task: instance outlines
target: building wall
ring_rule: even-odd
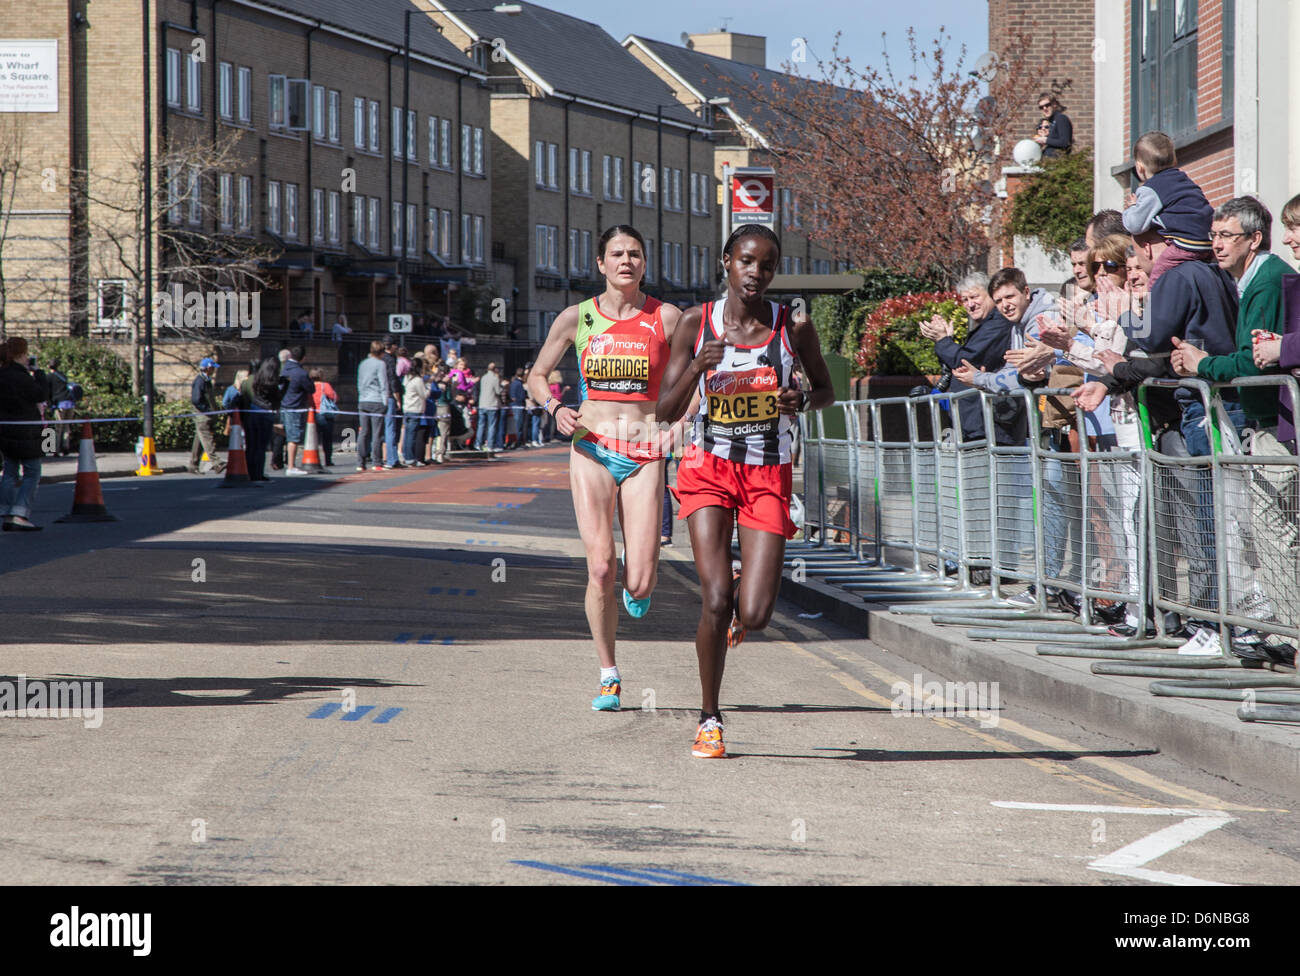
[[[1036,106],[1039,92],[1048,90],[1053,79],[1072,82],[1060,97],[1073,126],[1076,149],[1093,147],[1095,134],[1093,102],[1095,55],[1111,56],[1096,46],[1092,6],[1082,2],[1043,2],[1039,0],[989,0],[989,48],[996,51],[1013,33],[1024,32],[1032,38],[1027,57],[1027,64],[1043,73],[1045,84],[1024,94],[1023,105],[1016,114],[1010,148],[1021,139],[1032,137],[1042,116]],[[1047,62],[1054,36],[1058,53],[1054,62]]]

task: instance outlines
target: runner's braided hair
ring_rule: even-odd
[[[765,239],[775,245],[779,259],[781,252],[781,245],[778,236],[769,228],[764,225],[751,223],[738,226],[730,235],[724,245],[723,256],[730,256],[737,242],[746,237],[757,236]]]

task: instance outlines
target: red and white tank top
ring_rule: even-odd
[[[768,340],[753,346],[728,344],[721,362],[700,377],[700,407],[695,419],[695,442],[703,450],[733,462],[754,465],[773,465],[790,463],[793,416],[777,413],[777,399],[781,389],[789,386],[796,358],[788,336],[790,309],[771,301],[774,326]],[[705,303],[694,352],[698,356],[705,342],[714,340],[725,341],[723,319],[725,301]]]
[[[656,401],[659,395],[660,383],[670,353],[661,314],[662,302],[647,296],[643,308],[632,317],[620,320],[612,319],[602,312],[596,298],[587,299],[578,306],[579,319],[575,340],[583,399],[611,401]]]

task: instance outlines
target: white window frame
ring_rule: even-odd
[[[197,51],[186,56],[186,79],[185,106],[187,111],[195,113],[202,113],[202,62],[196,57]]]
[[[439,143],[440,157],[440,168],[450,171],[454,169],[454,165],[452,157],[452,121],[448,119],[439,119],[440,137]]]
[[[645,257],[646,264],[645,275],[645,280],[649,282],[655,282],[655,242],[653,238],[646,238]]]
[[[328,107],[327,140],[332,144],[339,145],[341,141],[341,92],[337,90],[329,90],[327,95]]]
[[[475,126],[473,129],[473,168],[472,172],[476,175],[481,176],[485,175],[484,131],[482,127]]]
[[[405,145],[407,161],[418,161],[417,140],[418,131],[417,124],[417,112],[413,109],[408,109],[406,115]]]
[[[241,175],[239,179],[238,228],[240,232],[249,232],[252,228],[252,216],[253,180],[251,176]]]
[[[439,238],[439,209],[434,207],[427,207],[426,223],[427,250],[430,254],[437,255],[437,250]]]
[[[575,147],[570,147],[568,151],[568,185],[570,192],[578,192],[579,162],[578,164],[579,150]]]
[[[219,224],[222,229],[229,230],[233,228],[234,216],[233,181],[233,173],[222,172],[218,174],[217,187]]]
[[[464,213],[461,216],[461,264],[468,264],[472,262],[472,222],[470,214]]]
[[[369,201],[368,215],[369,227],[369,249],[378,253],[382,234],[381,220],[382,214],[382,199],[373,196]]]
[[[391,120],[390,133],[391,153],[394,158],[400,158],[402,154],[402,141],[403,137],[402,112],[400,106],[393,105],[391,109]]]
[[[401,202],[396,200],[391,202],[391,253],[400,255],[401,251]]]
[[[367,209],[366,198],[362,195],[353,193],[353,243],[364,246],[366,242],[366,213]]]
[[[295,240],[299,239],[298,205],[298,192],[299,188],[297,184],[285,182],[284,187],[284,216],[285,238]]]
[[[461,130],[460,157],[460,168],[462,172],[470,172],[472,160],[472,127],[467,123],[461,123]]]
[[[428,132],[427,136],[428,144],[428,165],[432,168],[436,168],[438,164],[437,139],[438,128],[436,116],[427,116]]]
[[[281,183],[277,181],[267,181],[267,231],[277,236],[281,236],[282,228],[281,193]]]
[[[546,143],[542,140],[536,140],[534,144],[534,167],[535,185],[540,188],[546,188]]]
[[[200,167],[196,165],[188,166],[186,193],[187,201],[187,220],[192,225],[199,225],[202,221],[202,172]]]
[[[315,84],[312,88],[312,112],[311,125],[313,138],[318,141],[325,141],[325,109],[326,99],[324,86]]]
[[[166,51],[166,77],[165,82],[167,105],[178,109],[181,105],[181,53],[179,49],[169,47]]]
[[[314,243],[324,242],[324,190],[320,188],[312,188],[312,239]]]
[[[485,216],[481,215],[474,215],[472,220],[473,240],[474,244],[473,251],[473,260],[476,265],[484,265]]]
[[[408,257],[417,254],[419,249],[419,232],[418,209],[417,205],[413,203],[408,203],[406,219],[406,253]]]
[[[354,147],[363,150],[367,149],[367,124],[366,99],[362,97],[354,97],[354,111],[353,115],[354,133]]]
[[[240,66],[237,72],[237,96],[236,100],[237,112],[237,118],[240,123],[251,124],[252,120],[252,68]]]
[[[268,126],[273,129],[284,128],[287,124],[287,79],[285,75],[279,74],[270,74],[268,78]]]
[[[547,188],[558,191],[559,187],[559,159],[558,152],[559,148],[558,144],[552,143],[547,143]]]
[[[221,119],[228,121],[233,120],[233,100],[234,66],[231,62],[219,62],[218,71],[218,113]]]
[[[369,121],[368,132],[368,148],[370,152],[377,153],[381,152],[381,140],[380,121],[381,105],[377,100],[368,100]]]
[[[329,244],[336,245],[341,244],[340,223],[341,193],[336,190],[329,190],[327,198],[327,240]]]

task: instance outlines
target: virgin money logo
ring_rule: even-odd
[[[589,342],[588,349],[590,354],[594,356],[601,356],[606,355],[612,352],[614,347],[614,342],[613,337],[606,335],[600,335],[592,338]]]
[[[714,372],[707,381],[707,388],[709,392],[727,395],[735,392],[736,386],[736,379],[734,375],[728,372]]]

